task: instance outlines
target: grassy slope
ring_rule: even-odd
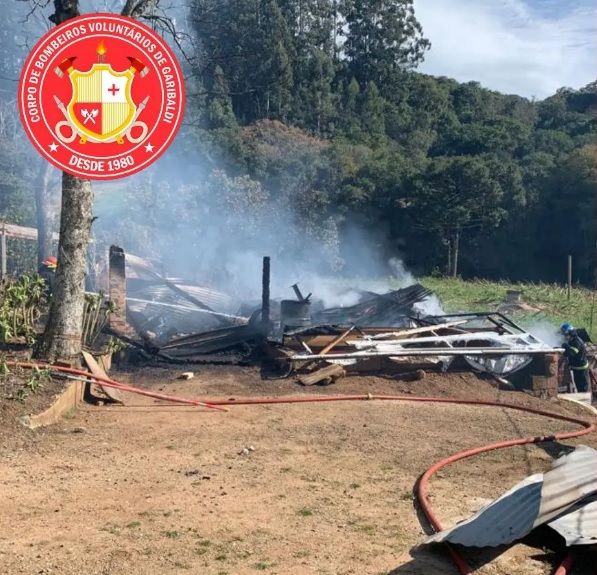
[[[594,307],[594,291],[582,288],[573,288],[570,301],[567,298],[567,288],[558,285],[493,282],[479,280],[470,282],[458,279],[426,277],[419,280],[422,284],[435,292],[440,299],[446,312],[469,311],[492,311],[505,301],[507,290],[519,290],[523,292],[523,301],[529,308],[517,314],[514,318],[527,325],[542,321],[551,323],[557,326],[566,321],[578,327],[585,327],[594,339],[597,334],[597,320]]]

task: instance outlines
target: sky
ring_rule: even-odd
[[[579,88],[595,80],[597,75],[597,3],[593,0],[414,0],[416,14],[423,27],[425,36],[430,39],[432,46],[419,70],[425,73],[454,78],[459,81],[478,81],[485,87],[505,93],[540,99],[553,94],[561,87]]]

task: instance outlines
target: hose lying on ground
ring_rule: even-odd
[[[577,438],[593,432],[596,428],[595,424],[576,418],[533,408],[511,404],[487,401],[426,397],[385,395],[343,395],[325,396],[321,395],[276,397],[248,397],[202,401],[151,392],[77,369],[53,365],[8,361],[5,365],[30,369],[47,369],[53,372],[74,375],[97,382],[101,385],[162,400],[178,403],[206,407],[212,409],[222,409],[226,406],[304,403],[321,403],[326,402],[371,400],[442,403],[506,408],[567,422],[582,426],[581,430],[557,433],[553,435],[510,439],[458,452],[433,464],[422,476],[417,486],[417,497],[422,509],[433,528],[438,532],[444,529],[429,501],[428,493],[430,478],[440,470],[458,461],[495,450],[536,443]],[[460,552],[448,544],[451,556],[461,575],[472,575],[475,571],[467,562]],[[568,554],[553,575],[570,575],[574,562],[574,555]]]
[[[109,378],[104,378],[86,371],[72,368],[42,363],[33,363],[6,361],[5,364],[9,367],[18,367],[26,369],[46,369],[57,373],[73,375],[79,378],[95,381],[102,386],[149,397],[156,399],[193,406],[203,407],[219,411],[228,411],[226,408],[217,406],[207,402],[152,392],[147,390],[114,381]]]

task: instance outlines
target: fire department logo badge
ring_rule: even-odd
[[[131,175],[147,167],[163,154],[172,142],[181,124],[184,110],[184,84],[180,66],[173,52],[164,40],[151,29],[133,19],[111,14],[94,14],[73,19],[53,29],[38,41],[24,65],[19,84],[19,110],[24,127],[33,145],[48,161],[61,170],[85,179],[109,180]]]

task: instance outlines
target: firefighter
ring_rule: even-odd
[[[57,258],[53,256],[50,256],[43,261],[38,270],[39,276],[45,281],[46,285],[46,292],[49,296],[52,292],[53,287],[58,261],[57,263]]]
[[[561,332],[564,336],[565,342],[563,346],[565,351],[564,355],[568,361],[568,363],[573,375],[573,380],[578,392],[586,392],[590,390],[589,379],[589,365],[585,343],[578,334],[575,328],[570,323],[566,323],[561,326]]]

